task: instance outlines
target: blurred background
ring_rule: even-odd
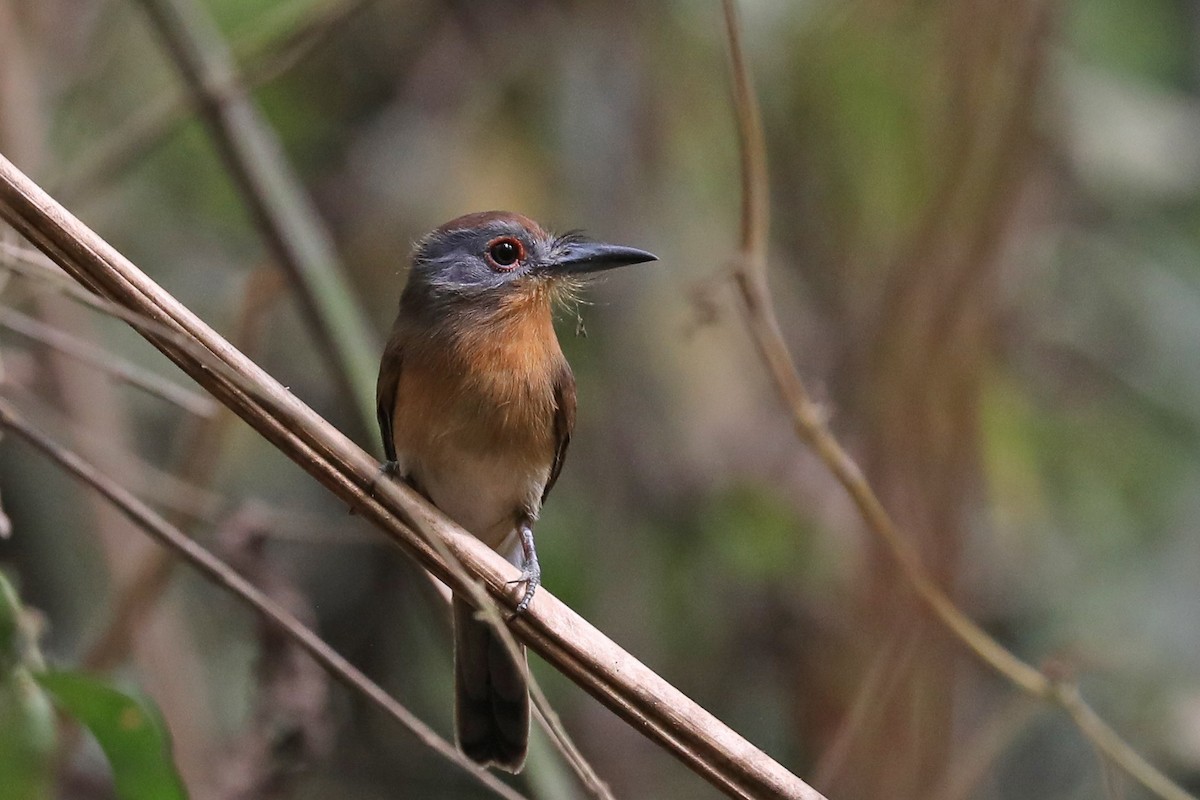
[[[459,213],[499,207],[658,253],[661,264],[612,274],[563,317],[559,334],[579,380],[579,418],[566,467],[537,530],[546,586],[645,663],[831,798],[1063,798],[1148,796],[1105,763],[1062,715],[1028,702],[926,619],[835,483],[799,440],[750,343],[727,273],[738,229],[738,164],[722,17],[717,2],[379,0],[0,0],[0,152],[355,441],[380,453],[359,397],[373,393],[373,359],[393,317],[413,239]],[[1079,681],[1085,696],[1137,749],[1195,792],[1200,787],[1200,4],[1191,0],[744,0],[740,5],[768,139],[773,210],[771,279],[776,307],[799,367],[889,509],[962,608],[1025,659]],[[152,696],[166,716],[181,773],[195,798],[477,798],[486,791],[292,653],[232,598],[170,563],[101,502],[8,435],[0,448],[0,490],[13,535],[0,542],[0,568],[42,620],[45,658]],[[450,649],[445,617],[406,558],[240,422],[231,420],[123,323],[81,306],[39,280],[7,276],[0,301],[2,396],[310,619],[327,640],[442,733],[451,736]],[[286,276],[288,257],[229,145],[191,102],[168,6],[217,72],[208,85],[233,109],[233,135],[281,179],[268,183],[314,259],[345,283],[340,321],[368,367],[336,369]],[[710,798],[718,793],[533,656],[531,665],[585,754],[620,798]],[[113,797],[103,757],[86,741],[61,753],[55,798]],[[540,799],[585,796],[541,738],[517,788]],[[112,376],[119,361],[171,382],[155,395]],[[103,350],[99,370],[53,344],[61,334]],[[3,263],[20,261],[26,243],[5,232]]]

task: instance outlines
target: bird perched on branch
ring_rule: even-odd
[[[656,260],[656,256],[638,249],[589,241],[574,233],[556,237],[522,214],[495,211],[466,215],[441,226],[417,242],[398,315],[382,358],[377,387],[378,418],[387,460],[386,469],[402,478],[452,519],[518,567],[524,592],[516,613],[527,609],[541,580],[532,528],[546,497],[560,473],[574,423],[576,401],[575,380],[561,350],[551,321],[554,302],[574,290],[582,277],[612,268]],[[479,620],[466,599],[454,596],[456,729],[460,749],[473,760],[517,772],[525,760],[529,729],[529,703],[524,658],[517,664],[486,622]]]

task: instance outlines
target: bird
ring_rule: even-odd
[[[532,530],[543,504],[561,472],[575,422],[577,386],[552,325],[556,304],[572,297],[587,277],[617,267],[658,260],[656,256],[641,249],[592,241],[577,231],[555,236],[527,216],[505,210],[465,214],[442,225],[416,241],[398,313],[383,352],[377,384],[378,421],[385,453],[384,471],[397,476],[467,531],[519,568],[524,591],[513,616],[525,612],[542,580]],[[460,751],[477,763],[519,773],[527,753],[530,712],[524,648],[518,663],[465,597],[452,597],[454,641],[455,733]]]

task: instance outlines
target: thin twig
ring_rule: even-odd
[[[540,684],[530,673],[528,677],[528,683],[537,721],[547,733],[568,764],[582,781],[586,789],[600,800],[616,800],[611,789],[606,782],[602,779],[571,738],[559,716],[549,701]]]
[[[145,314],[127,308],[96,294],[87,280],[72,282],[72,278],[41,253],[36,253],[39,258],[32,258],[27,250],[8,246],[0,241],[0,257],[0,268],[41,285],[95,311],[125,322],[147,338],[154,336],[169,341],[215,371],[224,373],[227,379],[237,374],[193,339]]]
[[[830,792],[836,787],[836,780],[846,771],[847,761],[855,740],[872,720],[875,714],[892,702],[906,668],[912,663],[918,640],[913,631],[898,628],[878,650],[861,683],[854,699],[833,735],[829,744],[818,760],[813,773],[813,783]]]
[[[376,424],[374,388],[379,348],[362,309],[346,281],[326,228],[284,155],[281,143],[238,80],[232,54],[212,22],[194,0],[140,0],[187,84],[228,169],[276,261],[288,275],[303,312],[342,391],[352,402],[360,434],[371,435]]]
[[[1166,800],[1197,800],[1141,756],[1088,706],[1073,685],[1054,682],[992,638],[953,603],[927,572],[910,540],[899,531],[857,464],[832,433],[821,410],[804,386],[782,335],[766,284],[766,202],[768,182],[765,141],[741,39],[735,0],[722,0],[728,29],[734,100],[742,159],[742,225],[739,252],[733,266],[751,335],[792,418],[797,435],[808,444],[847,492],[868,527],[892,558],[912,590],[939,622],[973,654],[1017,688],[1065,710],[1085,737],[1145,788]]]
[[[1016,694],[1007,705],[963,746],[934,789],[929,793],[929,800],[966,800],[975,795],[976,787],[987,772],[1030,724],[1038,714],[1048,708],[1045,704],[1022,694]]]
[[[239,598],[284,632],[341,683],[383,710],[429,747],[467,772],[495,793],[510,800],[522,800],[522,796],[465,756],[346,660],[292,614],[250,583],[225,563],[169,523],[129,492],[101,473],[80,457],[57,443],[30,425],[6,401],[0,400],[0,424],[27,442],[77,479],[93,488],[143,531],[187,562],[211,582]]]
[[[221,766],[213,771],[222,775],[218,796],[223,800],[283,800],[296,794],[296,782],[304,770],[329,758],[335,739],[330,704],[330,682],[328,674],[285,633],[264,620],[258,620],[255,636],[258,651],[255,664],[256,695],[248,726],[225,751]],[[214,550],[228,565],[303,623],[315,627],[318,621],[315,609],[288,570],[283,569],[268,553],[265,527],[269,522],[255,505],[249,505],[230,517],[216,532]]]
[[[196,416],[209,417],[216,413],[217,405],[211,398],[176,384],[117,355],[54,327],[7,307],[0,306],[0,326],[59,351],[106,373],[127,384],[175,405]]]
[[[47,404],[43,396],[22,385],[10,382],[4,385],[10,399],[31,410],[35,423],[45,428],[56,427],[70,431],[76,447],[81,450],[105,451],[106,457],[111,456],[112,462],[107,468],[112,472],[125,476],[127,485],[133,493],[170,516],[214,525],[221,517],[218,511],[226,502],[223,495],[188,482],[184,479],[145,459],[142,455],[114,442],[101,431],[79,425],[78,420],[66,411]]]
[[[483,582],[489,596],[511,611],[517,603],[509,582],[517,577],[517,569],[398,482],[380,480],[380,462],[368,455],[232,346],[2,157],[0,157],[0,216],[80,282],[135,310],[140,317],[153,317],[176,335],[162,336],[145,325],[133,324],[149,341],[253,427],[256,431],[457,592],[468,590],[425,538],[434,536],[459,559],[473,579]],[[817,800],[821,795],[672,686],[543,589],[528,610],[509,624],[517,636],[552,665],[716,787],[731,796],[751,800],[778,798]],[[190,339],[192,346],[179,345],[178,338]]]

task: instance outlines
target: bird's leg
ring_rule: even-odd
[[[526,588],[523,596],[516,608],[512,618],[520,615],[528,608],[541,582],[541,572],[536,553],[532,528],[528,518],[522,518],[518,527],[523,558],[521,566],[522,570],[519,579],[507,582],[512,585],[525,583]]]

